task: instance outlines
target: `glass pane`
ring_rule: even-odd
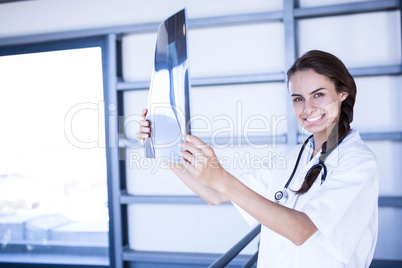
[[[402,224],[402,209],[398,208],[383,207],[379,209],[379,227],[378,238],[374,258],[382,260],[402,260],[402,232],[400,231],[400,227]]]
[[[402,76],[377,76],[356,78],[356,80],[358,95],[356,99],[354,122],[351,124],[362,132],[398,132],[402,131],[402,109],[401,105],[402,101]],[[378,109],[373,109],[373,107],[380,107],[381,112],[378,112]]]
[[[214,16],[223,16],[230,15],[247,14],[261,12],[266,12],[273,11],[282,10],[283,4],[283,0],[276,0],[272,1],[260,0],[238,1],[224,0],[219,1],[213,0],[206,0],[202,1],[189,1],[185,3],[187,7],[190,19],[195,18],[202,18]],[[169,6],[171,5],[169,2]]]
[[[190,96],[191,103],[192,133],[201,137],[208,137],[214,142],[220,138],[227,137],[233,138],[272,135],[272,136],[284,134],[287,130],[286,121],[286,102],[288,99],[288,93],[285,84],[281,83],[261,83],[257,84],[234,85],[226,86],[196,87],[192,88]],[[206,109],[205,103],[208,103],[208,108]]]
[[[318,49],[330,52],[338,56],[345,64],[348,68],[352,67],[373,66],[400,64],[401,60],[401,29],[400,14],[397,10],[387,12],[378,12],[319,18],[309,19],[304,19],[299,21],[299,53],[300,55],[311,49]]]
[[[131,143],[127,145],[131,148],[141,148],[141,144],[137,142],[135,135],[138,130],[139,122],[142,119],[141,114],[142,110],[146,108],[148,99],[149,91],[147,90],[135,90],[131,91],[127,91],[123,92],[123,103],[125,120],[124,121],[124,132],[126,137]]]
[[[156,32],[154,33],[135,34],[124,36],[122,39],[122,53],[123,57],[122,63],[123,79],[126,81],[150,81],[152,74],[154,59],[156,38],[157,36]]]
[[[190,65],[190,75],[193,77],[225,76],[266,73],[269,72],[279,72],[283,71],[285,54],[284,49],[284,32],[283,23],[279,22],[273,22],[269,23],[261,23],[221,27],[207,28],[189,29],[188,40],[188,49]],[[123,63],[123,77],[125,81],[148,81],[151,77],[152,66],[154,54],[156,34],[152,33],[138,34],[128,35],[123,38],[122,46],[124,58]]]
[[[263,23],[211,28],[190,29],[189,36],[189,54],[191,74],[193,77],[226,76],[265,73],[270,72],[281,72],[284,68],[285,51],[284,50],[284,25],[280,22],[271,22],[269,23]]]
[[[201,205],[177,204],[154,205],[150,204],[128,205],[129,233],[129,245],[131,249],[141,251],[158,251],[181,252],[214,253],[224,253],[248,233],[251,228],[232,205],[210,206]],[[245,254],[254,254],[258,246],[258,241],[254,241],[252,245],[243,252]]]
[[[104,264],[108,263],[108,220],[106,166],[104,135],[104,119],[101,48],[92,48],[17,55],[0,57],[0,124],[1,130],[0,137],[0,237],[2,245],[0,249],[0,260],[5,261],[27,261]]]
[[[400,179],[400,175],[402,172],[402,165],[399,163],[402,163],[402,141],[370,141],[366,143],[372,149],[375,154],[377,158],[379,168],[380,180],[380,196],[402,196],[402,180]]]

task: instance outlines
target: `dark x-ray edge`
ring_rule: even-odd
[[[186,134],[190,134],[190,116],[189,93],[190,84],[188,71],[187,46],[186,10],[184,9],[167,19],[159,26],[156,41],[154,66],[148,100],[148,111],[147,118],[151,123],[151,137],[146,140],[144,144],[145,156],[148,158],[163,158],[163,161],[174,162],[181,162],[181,157],[179,156],[180,148],[179,146]]]

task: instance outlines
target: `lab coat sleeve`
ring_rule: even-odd
[[[331,173],[323,184],[314,194],[307,204],[302,207],[301,211],[308,215],[318,229],[318,233],[311,238],[318,239],[320,244],[335,257],[344,263],[348,263],[366,232],[370,223],[376,215],[378,207],[378,183],[379,178],[378,173],[377,162],[374,155],[370,152],[357,150],[352,152],[350,149],[346,156],[340,158],[338,166],[333,168]],[[371,241],[374,241],[374,245],[366,245],[369,247],[375,245],[376,237],[377,233],[375,232]]]
[[[241,182],[246,186],[251,189],[255,192],[261,195],[265,195],[268,187],[268,181],[271,176],[272,172],[266,168],[256,170],[237,176],[237,179]],[[237,205],[233,201],[232,203],[240,213],[242,216],[250,226],[254,226],[258,224],[258,221],[244,210]]]

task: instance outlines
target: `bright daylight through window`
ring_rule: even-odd
[[[0,214],[0,258],[12,261],[22,261],[26,258],[44,259],[48,262],[84,263],[101,264],[108,263],[108,221],[105,138],[101,47],[6,56],[0,57]]]

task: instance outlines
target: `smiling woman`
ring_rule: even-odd
[[[322,166],[326,158],[342,141],[350,131],[350,124],[353,120],[353,108],[356,97],[356,85],[353,78],[343,63],[336,56],[320,51],[314,50],[306,53],[296,61],[288,71],[288,87],[291,95],[306,96],[303,102],[296,102],[293,98],[293,105],[296,117],[303,128],[314,135],[314,150],[311,157],[314,157],[321,149],[321,154],[319,158],[319,162]],[[301,194],[307,192],[310,188],[318,174],[314,173],[309,173],[297,193]]]

